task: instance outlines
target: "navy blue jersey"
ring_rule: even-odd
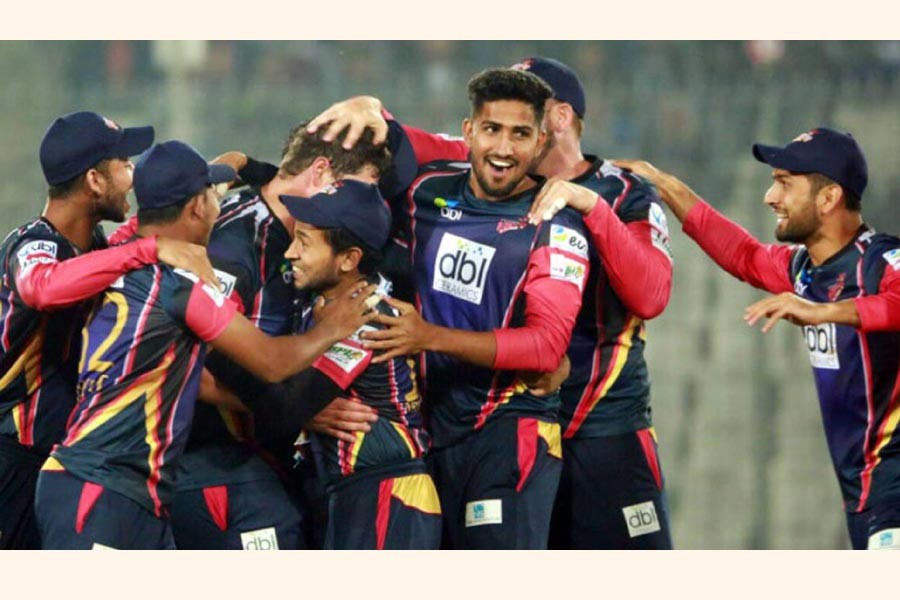
[[[589,252],[591,269],[582,304],[567,353],[571,361],[571,372],[561,389],[560,419],[565,438],[613,435],[641,430],[651,426],[650,385],[644,351],[646,340],[644,321],[630,311],[610,285],[596,246],[589,236]],[[670,255],[666,220],[654,188],[630,172],[624,171],[601,159],[594,159],[590,168],[582,175],[570,181],[594,191],[609,204],[618,218],[626,224],[642,221],[649,223],[647,234],[655,247]]]
[[[291,266],[284,256],[292,240],[291,234],[272,212],[258,189],[251,188],[222,200],[220,215],[213,229],[208,247],[209,257],[214,267],[230,276],[226,292],[239,299],[242,313],[262,331],[271,336],[285,335],[291,332],[295,296]],[[243,481],[276,477],[271,469],[261,461],[248,459],[255,454],[244,446],[255,437],[249,415],[200,402],[197,407],[180,480],[187,485],[211,485],[235,481],[235,476]],[[194,458],[194,451],[201,448],[216,454]],[[250,404],[256,398],[244,398]]]
[[[44,469],[65,468],[77,477],[101,484],[134,500],[158,516],[171,497],[176,459],[183,450],[193,413],[207,340],[213,340],[225,329],[237,310],[234,304],[218,291],[202,284],[193,274],[166,266],[151,266],[128,273],[109,288],[83,329],[76,406],[69,420],[65,439],[55,447]]]
[[[314,433],[312,439],[318,458],[319,474],[326,482],[331,483],[368,469],[402,464],[423,456],[429,444],[420,413],[421,402],[412,365],[413,361],[405,357],[397,357],[385,363],[371,364],[374,352],[364,348],[359,337],[360,332],[385,328],[379,324],[367,324],[348,338],[337,343],[313,363],[313,367],[329,379],[350,398],[366,404],[377,411],[379,419],[368,432],[356,432],[354,442],[346,442],[330,436]],[[300,328],[301,333],[309,330],[314,324],[310,305],[305,312]],[[374,309],[383,314],[396,315],[396,311],[383,300]],[[385,279],[380,278],[379,294],[387,295],[390,285]]]
[[[46,455],[65,432],[65,422],[74,405],[78,354],[77,335],[89,310],[89,303],[50,313],[40,312],[21,301],[16,281],[18,276],[36,264],[63,261],[81,254],[80,250],[55,229],[49,221],[39,218],[11,232],[0,247],[0,435],[10,436],[24,446]],[[107,247],[106,238],[98,226],[94,231],[91,250]]]
[[[580,215],[569,209],[563,210],[550,222],[536,227],[528,224],[526,216],[538,188],[496,203],[475,198],[468,186],[469,170],[461,172],[430,172],[417,179],[406,195],[410,251],[418,307],[425,320],[440,326],[483,332],[524,327],[537,313],[548,318],[566,347],[578,309],[588,270],[586,237]],[[428,353],[419,361],[432,439],[437,448],[455,443],[497,415],[511,414],[537,417],[556,422],[559,401],[558,395],[542,398],[530,394],[515,372],[476,367],[439,353]],[[498,364],[502,349],[498,339]]]
[[[900,440],[895,434],[900,415],[900,332],[864,332],[846,325],[824,324],[803,327],[803,334],[809,351],[829,449],[840,484],[846,510],[861,511],[885,498],[900,499]],[[853,242],[820,266],[813,266],[805,247],[795,248],[788,268],[797,294],[814,302],[831,302],[877,294],[885,271],[894,272],[900,265],[900,239],[863,227]]]

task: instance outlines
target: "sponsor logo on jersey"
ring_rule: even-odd
[[[579,232],[573,229],[560,225],[552,225],[550,235],[550,248],[563,250],[587,259],[588,251],[588,244],[586,238]]]
[[[442,197],[436,197],[433,202],[436,207],[440,209],[441,217],[454,221],[458,221],[462,218],[463,214],[461,210],[457,208],[458,202],[457,200],[448,200]]]
[[[550,258],[550,274],[551,278],[568,282],[576,285],[579,290],[583,290],[586,274],[585,266],[581,263],[564,255],[558,254],[552,254]]]
[[[660,522],[653,501],[646,502],[625,507],[622,510],[628,528],[629,536],[633,538],[642,535],[653,533],[661,530]]]
[[[226,294],[211,287],[205,283],[201,285],[201,289],[213,300],[217,307],[222,307],[226,298],[234,289],[236,278],[228,273],[214,269],[214,272],[221,286],[227,290]],[[198,282],[201,280],[194,273],[180,268],[173,268],[174,272],[194,282]]]
[[[516,221],[505,219],[501,219],[497,224],[496,230],[498,234],[502,234],[511,231],[519,230],[525,228],[528,224],[527,217],[523,217]]]
[[[236,283],[236,277],[226,272],[215,269],[213,269],[222,290],[221,293],[226,297],[230,297],[234,291]]]
[[[366,357],[366,353],[364,350],[339,342],[331,347],[325,354],[324,357],[337,366],[346,373],[351,373]]]
[[[797,295],[803,296],[808,288],[808,284],[804,283],[800,272],[795,278],[794,285],[794,290]]]
[[[884,259],[892,266],[894,270],[900,270],[900,247],[889,251],[883,254]]]
[[[276,531],[274,527],[267,528],[241,533],[241,542],[244,550],[277,550],[279,549]]]
[[[658,203],[651,203],[648,215],[648,219],[651,226],[651,241],[652,245],[660,250],[671,259],[673,258],[666,214]]]
[[[811,364],[814,368],[827,369],[840,369],[837,345],[836,327],[834,323],[826,323],[817,326],[807,325],[803,327],[804,336],[810,355]]]
[[[900,528],[891,528],[874,533],[869,537],[867,550],[900,550]]]
[[[488,274],[496,249],[449,233],[444,233],[436,255],[434,267],[433,289],[475,304],[480,304]]]
[[[470,502],[466,504],[465,517],[465,527],[473,527],[494,524],[502,524],[503,520],[502,515],[502,500],[498,499],[488,499]]]
[[[58,246],[56,242],[45,240],[36,240],[25,244],[18,250],[17,255],[20,271],[23,272],[35,265],[41,263],[55,263],[58,250]]]

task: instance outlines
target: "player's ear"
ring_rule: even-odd
[[[106,178],[97,168],[92,168],[85,172],[85,184],[92,193],[99,196],[104,194],[107,188],[108,183]]]
[[[309,168],[314,186],[318,188],[333,182],[334,176],[331,170],[330,159],[320,156],[315,158]]]
[[[206,201],[206,194],[204,190],[191,198],[185,206],[185,210],[189,211],[189,214],[194,218],[205,220],[206,215],[209,208]]]
[[[348,273],[357,269],[363,256],[363,251],[357,247],[351,247],[343,252],[339,266],[341,273]]]
[[[831,184],[821,188],[817,194],[816,201],[821,214],[828,214],[834,211],[841,203],[843,196],[843,191],[839,184]]]
[[[462,123],[462,128],[461,126],[463,136],[467,144],[471,146],[471,142],[473,130],[473,122],[471,118],[465,118]]]

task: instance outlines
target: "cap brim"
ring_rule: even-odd
[[[309,198],[285,195],[280,195],[279,197],[291,215],[295,220],[321,228],[336,228],[342,226],[335,218],[321,210],[318,205],[318,201]]]
[[[778,169],[783,169],[795,173],[804,173],[816,171],[815,169],[802,160],[793,155],[785,148],[760,144],[753,144],[752,149],[753,155],[758,161],[769,165]]]
[[[209,179],[208,183],[213,185],[223,183],[234,181],[236,179],[237,175],[235,171],[231,166],[223,164],[209,164]]]
[[[154,128],[150,126],[142,127],[124,128],[122,137],[111,152],[120,157],[129,157],[139,155],[149,148],[153,144],[154,138]]]

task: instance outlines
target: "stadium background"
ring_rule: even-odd
[[[54,116],[75,110],[93,109],[127,125],[154,124],[158,140],[185,139],[210,156],[235,148],[275,162],[288,128],[338,99],[363,92],[380,96],[399,119],[430,129],[456,134],[468,108],[464,87],[469,77],[484,67],[510,65],[529,55],[554,56],[572,65],[581,75],[588,98],[583,148],[606,157],[641,157],[679,175],[715,205],[764,240],[771,242],[774,219],[760,201],[769,181],[768,169],[751,158],[751,142],[782,143],[820,123],[853,132],[867,153],[871,178],[863,203],[866,220],[880,231],[900,233],[900,219],[894,204],[900,193],[900,42],[234,42],[0,42],[0,67],[5,87],[0,97],[0,172],[5,190],[0,202],[0,228],[5,232],[41,211],[46,191],[36,156],[40,138]],[[649,324],[648,359],[652,375],[654,415],[668,487],[674,540],[678,548],[844,548],[847,544],[837,485],[828,459],[804,342],[795,327],[782,324],[766,336],[743,325],[743,307],[763,296],[716,269],[670,217],[676,263],[672,299],[666,313]]]

